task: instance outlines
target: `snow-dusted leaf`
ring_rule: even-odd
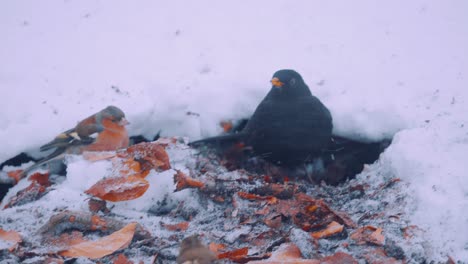
[[[102,238],[96,241],[88,241],[72,245],[69,249],[59,252],[60,255],[67,257],[85,257],[93,259],[98,259],[113,253],[118,250],[126,248],[131,242],[133,238],[137,224],[135,223],[131,223],[126,226],[120,230],[108,236]]]
[[[254,264],[278,264],[282,263],[287,264],[317,264],[321,263],[317,260],[307,259],[303,259],[300,249],[296,245],[292,243],[283,243],[277,250],[272,253],[271,257],[265,260],[253,261],[247,263]]]
[[[239,192],[237,193],[240,198],[251,200],[264,200],[268,201],[269,204],[272,204],[277,203],[277,198],[273,196],[262,196],[254,194],[243,192]]]
[[[176,190],[179,191],[188,188],[202,188],[206,185],[204,183],[196,180],[188,176],[182,172],[178,170],[177,169],[177,173],[174,176],[174,181],[176,184]]]
[[[143,195],[149,187],[149,183],[144,178],[133,176],[127,177],[118,177],[106,178],[101,180],[94,185],[89,189],[85,191],[85,193],[105,200],[115,202],[119,201],[123,201],[135,199]]]
[[[14,231],[7,231],[0,228],[0,250],[7,249],[12,252],[18,245],[22,240],[20,235],[18,232]]]
[[[351,234],[350,238],[356,241],[357,241],[358,244],[362,244],[369,243],[381,246],[384,244],[385,239],[382,233],[384,229],[372,226],[365,226],[361,228],[360,228]]]
[[[333,221],[323,230],[311,233],[311,236],[316,239],[324,238],[338,234],[342,232],[344,228],[344,226],[334,221]]]
[[[120,254],[113,260],[113,264],[132,264],[135,263],[129,260],[128,259],[124,254]]]
[[[171,168],[170,164],[169,157],[164,147],[156,143],[150,142],[143,142],[145,143],[140,143],[129,147],[126,151],[127,154],[133,157],[138,161],[142,160],[148,162],[148,163],[142,163],[142,169],[145,170],[155,169],[161,171],[167,170]],[[149,163],[149,165],[145,165]]]
[[[183,231],[187,230],[189,226],[189,222],[180,222],[182,223],[172,224],[162,224],[163,227],[170,231]]]
[[[218,259],[228,259],[233,261],[237,261],[242,259],[246,257],[248,253],[248,249],[249,248],[246,247],[242,248],[218,254]]]

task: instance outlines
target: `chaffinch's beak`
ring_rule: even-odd
[[[130,124],[125,118],[122,118],[119,122],[118,124],[121,126],[124,126]]]

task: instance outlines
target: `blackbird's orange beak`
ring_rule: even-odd
[[[283,86],[285,84],[283,83],[276,77],[275,77],[269,82],[271,82],[273,86],[278,87],[278,88]]]

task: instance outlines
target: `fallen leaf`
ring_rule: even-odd
[[[324,258],[318,259],[303,259],[300,249],[296,245],[292,243],[283,243],[277,250],[272,253],[271,257],[265,260],[255,261],[248,262],[248,264],[358,264],[358,262],[350,255],[342,252],[338,252],[333,255]]]
[[[120,254],[113,260],[113,264],[134,264],[134,262],[128,260],[128,259],[124,254]]]
[[[174,224],[166,224],[162,223],[162,226],[168,230],[171,231],[183,231],[187,230],[189,226],[189,222],[180,222],[182,223]]]
[[[285,243],[280,245],[280,247],[272,253],[272,254],[268,259],[256,261],[251,261],[247,263],[251,264],[318,264],[322,263],[318,260],[312,259],[303,259],[300,249],[296,245],[292,243]]]
[[[22,174],[23,170],[15,170],[13,171],[7,172],[7,175],[11,178],[15,180],[15,184],[19,182],[21,179],[23,175]]]
[[[142,173],[142,169],[140,163],[136,161],[133,157],[131,157],[121,161],[119,161],[121,169],[119,171],[119,176],[133,176],[142,177],[142,178],[146,177],[149,172],[149,169],[146,173]]]
[[[338,234],[342,232],[344,228],[344,226],[334,221],[333,221],[323,230],[311,233],[311,236],[316,239],[324,238],[332,236]]]
[[[241,259],[247,256],[248,252],[248,248],[247,247],[243,247],[245,248],[238,249],[231,251],[225,252],[217,255],[218,259],[228,259],[234,261],[240,260]]]
[[[249,200],[264,200],[268,201],[269,204],[272,204],[277,203],[277,198],[273,196],[262,196],[254,194],[252,194],[240,191],[240,192],[236,193],[240,196],[238,197]]]
[[[170,164],[169,157],[164,147],[158,144],[150,142],[144,142],[128,147],[126,152],[133,157],[138,161],[140,160],[144,160],[150,163],[154,169],[163,171],[167,170],[171,168]]]
[[[44,186],[35,181],[33,181],[29,186],[22,190],[21,190],[13,197],[10,200],[4,207],[4,209],[25,204],[31,202],[35,201],[39,199],[45,195],[48,191],[48,189]]]
[[[127,177],[116,177],[106,178],[99,181],[95,184],[89,189],[85,191],[85,193],[99,198],[108,201],[114,202],[132,200],[137,198],[143,195],[149,187],[149,183],[144,179],[140,177],[132,176]]]
[[[387,256],[385,251],[381,248],[377,248],[373,250],[364,254],[363,256],[367,263],[378,264],[401,264],[404,262],[391,257]]]
[[[50,253],[54,253],[58,251],[61,251],[66,250],[71,246],[79,244],[88,241],[84,239],[82,232],[78,231],[74,231],[70,233],[64,233],[62,234],[58,237],[48,237],[47,239],[47,243],[53,246],[53,251],[49,252]]]
[[[206,185],[204,183],[193,179],[189,177],[181,171],[177,170],[177,172],[174,176],[174,181],[176,184],[176,190],[179,191],[188,188],[202,188]]]
[[[88,202],[89,210],[94,213],[101,212],[105,213],[109,213],[111,211],[107,208],[106,203],[106,202],[107,201],[98,199],[91,198]]]
[[[51,184],[49,180],[49,173],[40,173],[38,172],[31,175],[28,180],[34,182],[34,181],[43,186],[50,186]]]
[[[351,234],[350,238],[358,242],[357,243],[357,244],[361,244],[370,243],[375,245],[382,246],[384,245],[384,237],[382,234],[383,230],[384,229],[371,226],[365,226],[361,228],[360,228]]]
[[[11,252],[15,249],[22,240],[20,235],[18,232],[14,231],[6,231],[0,228],[0,241],[2,241],[5,243],[0,243],[0,250],[7,249]]]
[[[110,235],[102,238],[96,241],[88,241],[73,245],[67,250],[59,252],[60,256],[71,257],[85,257],[93,259],[98,259],[111,254],[118,250],[126,248],[131,242],[135,233],[136,223],[131,223],[120,230]]]
[[[333,255],[329,256],[326,257],[321,259],[320,264],[358,264],[359,262],[350,255],[346,253],[340,252],[338,252]]]
[[[209,245],[209,249],[216,254],[218,254],[226,248],[226,245],[222,244],[210,243]]]

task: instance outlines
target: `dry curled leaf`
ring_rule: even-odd
[[[248,248],[246,247],[243,248],[230,251],[219,254],[218,255],[218,259],[228,259],[233,261],[237,261],[242,259],[246,257],[248,253]]]
[[[346,253],[340,252],[338,252],[333,255],[325,257],[320,260],[320,264],[358,264],[358,261],[355,259],[350,255]]]
[[[383,230],[384,229],[371,226],[365,226],[361,228],[360,228],[353,233],[351,234],[350,238],[358,242],[357,243],[357,244],[361,244],[370,243],[375,245],[382,246],[384,245],[384,237],[382,234]]]
[[[108,236],[102,238],[96,241],[88,241],[72,245],[69,249],[59,252],[60,256],[71,257],[85,257],[93,259],[98,259],[111,254],[118,250],[126,248],[131,242],[135,233],[136,223],[131,223],[126,226],[120,230]]]
[[[316,239],[324,238],[332,236],[340,233],[344,230],[344,226],[334,221],[333,221],[323,230],[311,233],[311,236]]]
[[[119,254],[115,259],[114,257],[113,264],[132,264],[135,263],[129,260],[128,259],[124,254]]]
[[[309,259],[303,259],[300,249],[296,245],[292,243],[284,243],[276,250],[272,254],[268,259],[248,262],[250,264],[282,264],[280,263],[289,264],[320,264],[319,260]]]
[[[108,213],[111,211],[107,208],[106,203],[106,201],[104,200],[97,199],[91,198],[90,200],[89,198],[88,204],[90,212],[96,213],[99,212]]]
[[[219,254],[222,250],[223,252],[225,248],[226,250],[226,245],[222,244],[210,243],[209,245],[209,249],[216,254]]]
[[[19,182],[21,179],[23,175],[23,170],[16,170],[8,172],[7,171],[7,175],[11,178],[13,179],[15,184]]]
[[[363,256],[367,263],[378,264],[400,264],[404,263],[404,262],[388,256],[387,255],[383,248],[375,248],[375,249],[371,251],[364,254]]]
[[[182,223],[174,224],[166,224],[162,223],[162,226],[168,230],[171,231],[183,231],[187,230],[189,226],[189,222],[180,222]]]
[[[106,178],[99,181],[95,184],[89,189],[85,191],[85,193],[99,198],[108,201],[116,202],[121,201],[125,201],[135,199],[143,195],[149,187],[149,183],[144,179],[140,177],[132,176],[127,177],[118,177]]]
[[[169,157],[164,147],[158,144],[150,142],[144,142],[128,147],[126,153],[131,156],[138,161],[144,161],[148,162],[151,166],[146,167],[144,162],[142,165],[142,170],[147,170],[154,169],[163,171],[167,170],[171,168],[170,164]]]
[[[14,231],[6,231],[0,228],[0,243],[0,250],[7,249],[12,252],[18,245],[22,240],[20,235],[18,232]]]
[[[178,170],[177,169],[177,173],[174,176],[174,181],[176,184],[176,191],[179,191],[188,188],[196,188],[200,189],[204,187],[205,185],[204,183],[193,179],[194,178],[191,178],[182,172]]]
[[[13,197],[10,200],[4,207],[4,209],[25,204],[31,202],[38,200],[46,194],[47,194],[48,190],[47,186],[42,185],[36,181],[32,181],[30,185],[24,189],[20,191]]]
[[[36,182],[41,185],[46,187],[51,185],[51,184],[49,180],[49,173],[40,173],[38,172],[31,175],[28,180],[31,181]]]
[[[261,195],[252,194],[240,191],[240,192],[237,193],[239,197],[244,199],[251,200],[255,200],[268,201],[269,204],[273,204],[277,202],[278,199],[276,197],[272,196],[259,196]]]

